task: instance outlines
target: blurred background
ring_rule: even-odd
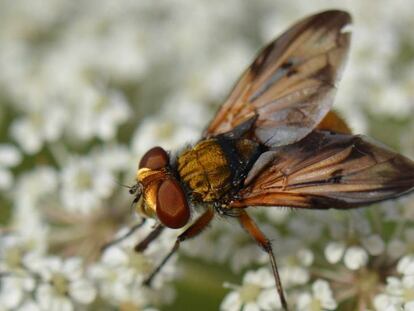
[[[304,16],[331,8],[347,9],[353,16],[354,22],[351,52],[334,106],[349,123],[354,132],[366,134],[413,159],[414,151],[414,15],[412,0],[379,1],[298,1],[261,0],[257,1],[107,0],[68,1],[62,0],[27,1],[0,1],[0,310],[257,310],[276,310],[280,304],[275,296],[266,256],[249,240],[232,220],[220,219],[198,239],[188,242],[157,279],[153,289],[141,287],[143,278],[169,249],[178,233],[172,230],[163,234],[145,254],[134,254],[130,249],[151,230],[151,223],[141,228],[131,238],[101,254],[100,247],[140,220],[129,209],[132,200],[123,184],[133,185],[138,161],[144,152],[156,144],[172,151],[196,140],[237,79],[261,47]],[[273,208],[254,211],[273,243],[290,305],[299,310],[383,310],[387,307],[406,308],[414,304],[414,201],[413,196],[351,212],[307,212]]]

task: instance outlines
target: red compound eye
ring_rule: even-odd
[[[163,148],[159,147],[154,147],[145,153],[145,154],[142,158],[139,164],[139,168],[148,168],[153,170],[160,169],[167,166],[169,162],[169,157],[167,153]]]
[[[190,210],[184,192],[179,183],[175,179],[171,177],[163,181],[160,186],[157,193],[157,197],[156,212],[159,220],[167,227],[175,229],[180,228],[186,225],[190,217]]]

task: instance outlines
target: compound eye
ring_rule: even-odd
[[[153,148],[146,152],[144,156],[142,158],[139,164],[139,168],[148,168],[154,170],[160,169],[165,167],[168,165],[169,161],[169,157],[166,151],[162,148],[157,146]]]
[[[157,198],[156,211],[158,219],[166,226],[170,228],[175,229],[180,228],[186,225],[190,217],[190,210],[184,192],[181,187],[179,183],[173,178],[168,178],[163,181],[160,186],[157,193]]]

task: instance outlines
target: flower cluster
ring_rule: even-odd
[[[174,256],[155,278],[151,288],[143,282],[170,250],[179,231],[166,230],[142,252],[135,252],[133,247],[153,230],[157,223],[150,220],[138,228],[135,233],[102,251],[104,244],[123,235],[141,220],[130,211],[131,198],[122,185],[132,185],[138,160],[151,146],[159,145],[173,152],[187,144],[195,141],[237,78],[253,58],[259,48],[301,17],[332,7],[348,10],[354,17],[353,39],[349,61],[339,88],[335,105],[357,133],[368,133],[409,157],[414,158],[414,40],[414,14],[410,0],[365,2],[356,0],[283,1],[279,0],[239,1],[170,1],[90,0],[76,2],[61,0],[28,1],[18,0],[0,3],[0,249],[0,310],[140,310],[153,311],[171,303],[178,311],[183,296],[191,300],[193,293],[202,292],[208,310],[210,301],[222,301],[214,307],[226,311],[276,310],[281,308],[267,257],[231,218],[219,218],[197,239],[183,243],[178,258]],[[289,305],[298,310],[414,310],[414,197],[409,196],[356,211],[293,211],[277,208],[264,208],[251,211],[261,228],[272,241]],[[199,311],[205,302],[197,301]]]

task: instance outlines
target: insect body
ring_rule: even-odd
[[[151,148],[141,160],[137,174],[137,183],[130,191],[136,194],[137,209],[141,215],[158,219],[160,225],[135,248],[142,251],[165,227],[173,229],[187,227],[178,237],[172,250],[148,278],[148,284],[162,266],[179,247],[180,243],[199,234],[211,221],[217,212],[237,218],[244,229],[268,253],[281,303],[284,309],[288,309],[271,244],[245,210],[250,206],[281,206],[310,209],[349,209],[400,196],[414,190],[414,163],[403,156],[370,142],[363,136],[352,135],[345,122],[335,112],[330,112],[337,83],[349,48],[350,34],[346,28],[351,22],[350,14],[342,11],[332,10],[313,15],[300,21],[263,49],[252,64],[242,76],[197,143],[186,148],[174,157],[160,147]],[[198,205],[204,206],[204,213],[189,225],[192,207]]]
[[[253,141],[246,139],[228,139],[224,137],[218,137],[213,139],[207,139],[200,142],[193,147],[187,150],[177,158],[177,170],[180,178],[191,191],[194,201],[207,203],[212,202],[220,202],[227,198],[229,199],[231,193],[238,189],[254,162],[259,156],[261,149],[259,144]]]

